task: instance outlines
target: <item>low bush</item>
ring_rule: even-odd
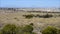
[[[54,16],[52,15],[47,14],[43,16],[45,18],[49,18]]]
[[[35,24],[31,23],[29,24],[32,26]]]
[[[42,29],[42,34],[58,34],[59,33],[60,34],[59,32],[60,32],[57,28],[50,26],[48,26],[48,27],[43,30]]]
[[[2,33],[3,34],[16,34],[17,30],[17,27],[15,25],[11,25],[10,24],[6,25],[4,28],[3,26]]]
[[[33,31],[33,27],[30,25],[26,25],[23,30],[23,31],[28,32],[32,32]]]
[[[57,32],[57,34],[60,34],[60,29],[58,29]]]
[[[33,31],[32,33],[33,29],[32,25],[25,25],[24,27],[20,27],[12,24],[8,24],[4,26],[0,32],[0,34],[35,34]]]
[[[47,14],[45,15],[41,15],[38,14],[34,17],[45,18],[49,18],[54,16],[52,15]]]
[[[33,18],[34,15],[32,14],[28,15],[22,15],[26,18]]]
[[[53,17],[53,15],[45,14],[47,15],[42,15],[36,14],[38,15],[29,14],[31,15],[22,15],[26,18],[30,18],[28,19],[35,17],[44,18],[48,18]]]

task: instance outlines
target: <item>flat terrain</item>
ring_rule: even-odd
[[[44,29],[42,28],[46,27],[50,25],[51,26],[60,27],[60,16],[57,15],[60,15],[60,13],[49,13],[47,14],[51,14],[55,17],[47,18],[42,18],[34,17],[30,19],[25,18],[23,15],[31,14],[38,15],[36,14],[43,15],[47,13],[42,13],[30,12],[21,12],[23,11],[19,12],[9,13],[0,13],[0,27],[2,23],[2,25],[5,24],[11,24],[22,25],[20,26],[32,23],[34,24],[33,28],[34,26],[34,32],[35,32],[39,33],[41,29]]]

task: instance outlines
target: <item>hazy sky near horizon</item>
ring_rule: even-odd
[[[17,8],[22,7],[47,7],[45,8],[50,7],[60,7],[60,0],[0,0],[0,7],[12,7],[16,8],[17,6]]]

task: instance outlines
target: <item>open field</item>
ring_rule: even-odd
[[[50,18],[43,18],[35,17],[28,19],[23,16],[24,15],[32,14],[37,15],[37,14],[42,15],[44,15],[48,13],[43,13],[30,12],[23,12],[21,11],[20,13],[20,11],[12,13],[3,13],[1,10],[0,17],[0,28],[2,23],[2,25],[7,24],[15,24],[20,26],[32,23],[34,24],[33,28],[34,26],[34,32],[35,32],[39,33],[40,31],[41,30],[46,27],[48,26],[52,26],[59,27],[60,29],[60,15],[59,17],[60,13],[49,13],[48,14],[52,14],[54,16]]]

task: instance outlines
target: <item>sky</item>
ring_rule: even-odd
[[[0,7],[9,7],[16,8],[20,8],[24,7],[22,8],[27,7],[31,7],[36,8],[36,7],[40,8],[38,7],[42,8],[40,7],[44,8],[55,7],[60,7],[60,0],[0,0]]]

